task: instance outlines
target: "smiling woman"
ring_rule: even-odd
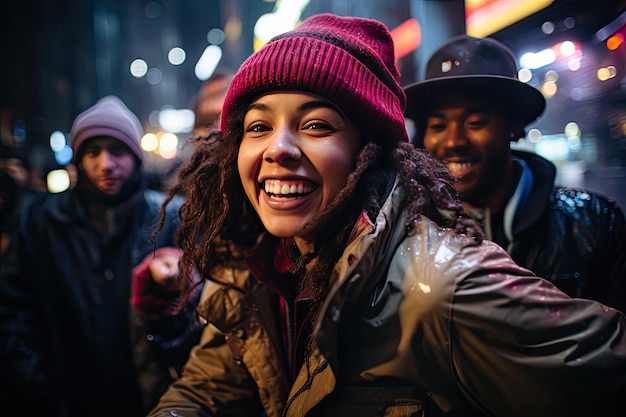
[[[399,84],[392,39],[386,27],[376,20],[321,14],[305,20],[299,27],[274,38],[242,64],[231,83],[224,102],[220,129],[199,146],[181,173],[179,185],[187,192],[177,241],[183,251],[181,290],[190,292],[196,270],[205,278],[203,297],[196,310],[206,325],[200,345],[192,351],[181,378],[171,386],[149,416],[389,416],[586,416],[616,409],[626,385],[626,325],[623,314],[596,302],[569,298],[550,283],[515,264],[502,248],[484,239],[479,226],[467,217],[447,167],[409,143],[404,123],[405,94]]]
[[[316,223],[316,217],[327,208],[345,186],[349,175],[353,171],[360,140],[357,126],[350,122],[329,102],[316,95],[304,93],[265,94],[252,104],[244,119],[244,131],[238,156],[238,166],[245,192],[268,232],[277,237],[296,237],[305,234],[307,225]]]

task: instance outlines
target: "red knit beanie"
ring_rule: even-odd
[[[399,83],[399,72],[395,62],[393,41],[387,27],[377,20],[354,17],[343,17],[330,14],[319,14],[306,19],[296,28],[273,38],[243,63],[234,77],[226,95],[222,113],[221,130],[225,131],[233,126],[232,116],[240,106],[247,106],[262,94],[277,90],[302,90],[322,96],[334,102],[357,123],[362,125],[367,139],[380,143],[390,140],[408,142],[403,113],[406,101],[405,93]]]

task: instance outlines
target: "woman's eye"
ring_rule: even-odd
[[[313,122],[309,122],[303,126],[303,130],[332,130],[331,126],[324,122],[317,121]]]
[[[246,129],[246,132],[262,132],[270,130],[268,127],[260,123],[256,123],[251,125]]]

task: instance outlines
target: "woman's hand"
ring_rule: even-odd
[[[182,252],[178,250],[173,250],[155,256],[149,263],[148,268],[151,278],[159,285],[168,291],[178,291],[178,277],[180,273],[179,264],[179,260]]]

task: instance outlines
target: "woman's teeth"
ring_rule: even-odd
[[[302,183],[282,183],[279,181],[264,181],[264,191],[269,194],[279,195],[307,194],[313,191],[314,187],[312,184]]]

